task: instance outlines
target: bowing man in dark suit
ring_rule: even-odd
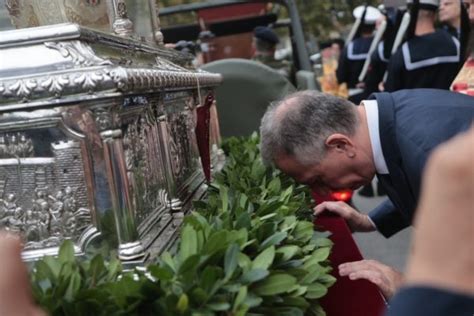
[[[293,177],[298,182],[309,185],[313,190],[325,192],[342,189],[356,189],[369,183],[376,174],[390,197],[366,216],[343,202],[324,202],[314,208],[316,216],[324,211],[334,212],[345,218],[352,231],[365,232],[377,230],[387,238],[411,224],[419,196],[421,175],[428,157],[435,147],[459,133],[468,129],[474,118],[474,98],[442,90],[426,89],[414,89],[388,93],[377,93],[358,107],[347,101],[322,93],[304,91],[293,94],[268,109],[261,123],[261,148],[263,160],[274,164],[285,173]],[[370,280],[378,285],[388,298],[401,281],[401,275],[392,269],[373,261],[340,265],[340,274],[356,277],[370,278],[374,270],[380,278]],[[354,276],[353,272],[361,270],[365,272]]]

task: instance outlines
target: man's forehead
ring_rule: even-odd
[[[275,161],[276,166],[283,172],[293,178],[299,182],[301,181],[304,182],[306,176],[312,168],[312,166],[302,164],[293,156],[284,154],[280,154]]]

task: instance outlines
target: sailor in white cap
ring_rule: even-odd
[[[403,15],[405,12],[405,7],[400,8],[395,6],[391,7],[385,6],[381,12],[385,15],[386,28],[383,34],[382,40],[378,43],[376,48],[371,55],[370,62],[366,75],[362,78],[364,81],[364,98],[375,92],[380,92],[379,88],[387,69],[388,62],[391,55],[392,48],[394,44],[396,35],[401,24]]]
[[[371,6],[359,6],[354,9],[353,14],[356,19],[354,26],[346,42],[346,45],[340,57],[336,74],[339,83],[345,82],[348,86],[349,89],[356,88],[357,83],[359,82],[358,78],[360,74],[367,56],[371,44],[373,39],[373,35],[376,21],[380,18],[381,14],[379,10]],[[357,104],[358,103],[357,96],[351,96],[350,99]]]
[[[436,30],[434,25],[436,18],[436,14],[439,4],[439,0],[406,0],[410,7],[411,20],[406,35],[407,41],[402,44],[395,53],[391,56],[388,67],[388,75],[384,86],[386,91],[394,91],[402,89],[423,88],[449,89],[451,83],[462,65],[462,54],[459,40],[444,30]]]

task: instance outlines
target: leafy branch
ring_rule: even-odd
[[[277,171],[263,166],[258,149],[258,139],[255,135],[248,139],[228,139],[223,146],[228,156],[228,163],[210,186],[205,201],[195,201],[195,211],[186,217],[181,232],[179,245],[175,253],[164,252],[154,263],[147,266],[146,272],[139,270],[124,272],[118,260],[107,262],[99,255],[87,261],[80,261],[74,257],[73,244],[68,241],[63,244],[57,258],[46,257],[35,264],[31,278],[34,295],[39,304],[52,315],[236,315],[325,315],[318,302],[336,280],[329,274],[331,269],[327,260],[332,244],[326,234],[314,231],[313,224],[305,219],[308,213],[309,197],[307,190]]]

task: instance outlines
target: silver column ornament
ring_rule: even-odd
[[[114,113],[112,109],[99,108],[94,111],[96,118],[97,125],[101,131],[100,134],[103,143],[104,156],[106,171],[110,189],[112,206],[115,217],[115,221],[119,246],[118,254],[120,259],[125,260],[134,260],[146,256],[143,247],[139,241],[139,238],[135,223],[135,216],[136,212],[129,189],[129,182],[123,144],[122,132],[119,128],[114,128]]]
[[[156,44],[163,45],[164,38],[161,29],[159,17],[159,0],[149,0],[149,4],[150,8],[152,23],[153,32],[153,36],[155,40]]]
[[[128,18],[126,5],[124,0],[112,0],[113,4],[114,16],[114,20],[112,26],[114,33],[120,36],[127,37],[133,35],[133,22]]]

